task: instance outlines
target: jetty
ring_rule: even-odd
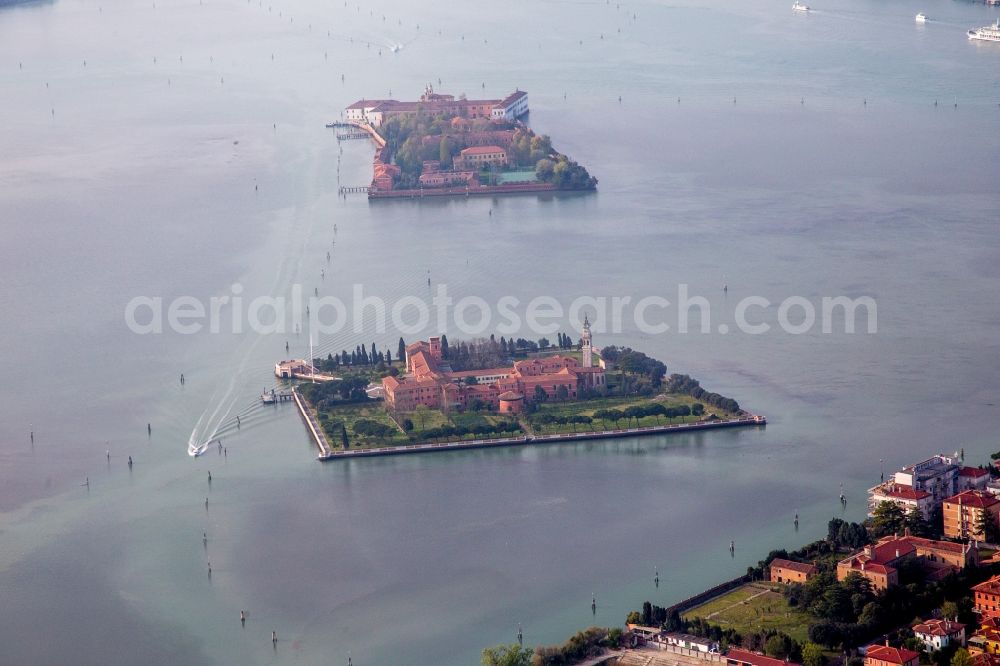
[[[485,438],[463,441],[427,443],[334,451],[318,426],[311,425],[301,399],[296,392],[296,397],[314,439],[321,452],[319,460],[324,461],[340,459],[423,453],[454,450],[496,448],[516,446],[551,444],[589,440],[625,438],[714,429],[754,426],[764,427],[768,419],[762,415],[748,414],[736,418],[618,429],[599,431],[537,435],[523,435],[515,437]]]
[[[338,188],[338,193],[342,195],[353,193],[369,193],[369,186],[342,186]]]
[[[269,391],[266,391],[261,394],[261,402],[265,404],[274,404],[291,401],[294,399],[290,392],[277,392],[274,388]]]

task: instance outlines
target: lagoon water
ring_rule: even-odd
[[[520,623],[527,644],[553,643],[590,624],[615,625],[646,599],[665,605],[739,573],[774,547],[798,545],[824,533],[843,484],[850,519],[864,516],[864,491],[880,473],[935,452],[962,449],[975,464],[1000,447],[1000,253],[997,167],[1000,163],[1000,45],[969,43],[964,30],[993,22],[999,10],[959,0],[816,0],[809,15],[794,15],[784,0],[645,2],[372,3],[60,0],[0,7],[0,339],[7,382],[0,399],[0,663],[249,663],[472,665],[483,646],[514,640]],[[596,343],[635,345],[770,419],[767,428],[646,439],[319,464],[294,410],[252,408],[288,339],[293,357],[307,354],[308,335],[243,333],[135,335],[124,324],[125,305],[135,296],[208,298],[229,294],[287,296],[294,285],[346,298],[355,283],[381,298],[429,297],[426,272],[456,298],[622,296],[675,295],[679,282],[712,301],[712,333],[596,333]],[[529,91],[532,124],[601,179],[596,195],[370,203],[336,189],[369,181],[372,149],[366,141],[339,142],[323,126],[359,97],[415,98],[428,81],[444,92],[502,95],[517,87]],[[871,295],[878,303],[878,333],[717,333],[748,294],[770,298]],[[239,411],[243,428],[222,433],[227,453],[187,457],[189,436],[204,436]],[[320,337],[324,353],[375,341],[395,351],[397,330]]]

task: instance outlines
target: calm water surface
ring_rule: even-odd
[[[0,406],[0,663],[290,663],[475,664],[482,646],[513,640],[520,622],[528,644],[552,643],[591,623],[614,625],[646,598],[664,605],[740,572],[776,546],[796,546],[825,532],[843,482],[851,520],[864,516],[863,491],[887,468],[962,446],[976,463],[1000,445],[1000,314],[997,170],[1000,157],[1000,46],[968,43],[964,30],[994,21],[998,10],[958,0],[825,0],[803,17],[778,0],[679,3],[527,2],[497,4],[257,2],[115,2],[59,0],[0,8],[0,313],[6,383]],[[228,409],[249,410],[289,339],[294,356],[307,354],[306,335],[133,335],[123,323],[124,306],[133,296],[224,296],[238,282],[246,295],[288,295],[293,284],[344,297],[355,283],[384,298],[427,295],[427,269],[457,297],[674,295],[680,281],[712,301],[714,322],[728,323],[742,296],[870,295],[878,301],[877,335],[688,335],[597,334],[597,343],[635,345],[770,418],[767,429],[319,465],[297,416],[287,407],[248,411],[240,432],[224,434],[228,455],[186,456],[191,430],[209,431]],[[501,95],[517,87],[530,91],[531,124],[601,178],[595,195],[368,204],[364,198],[338,198],[337,187],[368,182],[372,150],[365,141],[338,143],[323,125],[361,96],[416,97],[428,81],[446,92]],[[323,337],[324,352],[372,341],[394,349],[398,331]],[[917,10],[933,20],[915,26]]]

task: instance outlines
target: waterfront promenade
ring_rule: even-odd
[[[542,435],[526,435],[517,437],[417,444],[337,451],[332,450],[321,430],[302,405],[301,399],[297,398],[300,409],[307,421],[311,435],[321,451],[320,460],[324,460],[424,453],[439,451],[506,447],[515,446],[558,443],[588,440],[633,437],[712,429],[766,425],[766,417],[759,415],[749,415],[738,418],[610,430]]]
[[[299,412],[305,422],[311,438],[319,450],[319,458],[324,459],[329,456],[334,455],[332,449],[320,425],[317,421],[314,414],[299,394],[297,388],[292,388],[292,396]]]

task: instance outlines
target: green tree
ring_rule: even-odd
[[[447,136],[443,136],[440,141],[439,146],[439,160],[442,168],[445,169],[450,168],[452,164],[452,152],[450,142]]]
[[[941,606],[941,617],[954,620],[959,615],[959,609],[957,603],[950,601],[946,601]]]
[[[827,659],[820,646],[811,642],[807,642],[802,649],[803,666],[825,666]]]
[[[872,527],[872,531],[876,537],[902,532],[905,526],[905,514],[902,508],[893,502],[883,501],[873,510]]]
[[[904,528],[909,530],[912,535],[920,537],[931,537],[931,527],[929,523],[918,508],[914,506],[905,514],[904,521]]]
[[[409,432],[413,431],[414,427],[413,421],[409,418],[405,418],[402,423],[402,427],[405,432]]]
[[[345,451],[349,448],[349,442],[346,428],[346,424],[341,426],[341,436],[342,446]]]
[[[401,336],[398,341],[397,354],[396,358],[399,362],[404,362],[406,357],[406,346],[403,338]]]
[[[536,178],[541,181],[548,182],[552,181],[554,174],[554,167],[555,165],[553,161],[549,159],[540,159],[536,165]]]
[[[998,525],[996,516],[986,509],[980,509],[975,526],[975,532],[983,541],[993,544],[1000,542],[1000,525]]]
[[[530,666],[533,653],[532,649],[523,647],[517,644],[509,644],[490,647],[483,650],[481,663],[485,666]]]
[[[547,401],[548,395],[544,388],[540,385],[536,385],[534,392],[534,401],[541,403]]]
[[[449,358],[449,346],[447,336],[444,334],[442,334],[440,343],[441,345],[441,352],[442,358],[446,359]]]
[[[959,648],[953,656],[950,662],[951,666],[972,666],[973,660],[968,650],[964,648]]]
[[[568,388],[564,385],[560,384],[557,388],[556,393],[556,398],[559,400],[564,400],[568,399],[569,395]]]

